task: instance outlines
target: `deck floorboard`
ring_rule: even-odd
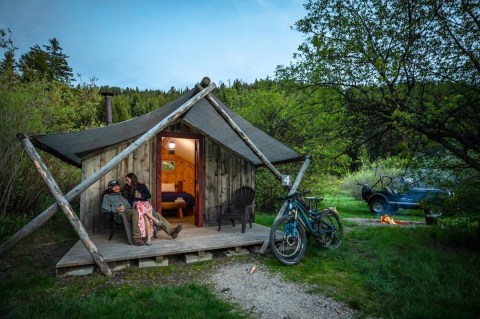
[[[247,229],[245,233],[241,233],[241,225],[236,225],[236,228],[229,225],[222,226],[221,231],[217,231],[217,227],[205,227],[199,228],[186,225],[177,238],[173,239],[161,230],[157,235],[158,239],[154,239],[152,245],[148,246],[136,246],[128,245],[125,233],[120,231],[114,234],[112,240],[108,241],[108,233],[96,234],[91,235],[90,237],[104,258],[106,262],[117,262],[175,255],[209,251],[239,247],[247,247],[261,244],[268,238],[270,228],[258,224],[254,224],[252,229],[247,224]],[[56,265],[56,269],[68,268],[95,264],[94,260],[89,253],[83,244],[83,242],[79,240]]]

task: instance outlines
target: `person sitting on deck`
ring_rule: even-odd
[[[151,197],[150,193],[146,185],[138,182],[137,176],[133,173],[130,173],[125,176],[126,183],[123,188],[123,195],[128,200],[132,207],[136,208],[140,215],[147,217],[145,220],[154,223],[159,226],[169,235],[175,240],[182,229],[183,225],[181,223],[174,227],[161,215],[157,215],[157,219],[153,215],[153,208],[149,201]],[[151,235],[148,231],[147,238],[147,244],[151,244]]]
[[[128,220],[133,224],[133,244],[139,246],[143,245],[144,243],[142,240],[142,234],[141,230],[139,226],[139,220],[137,210],[131,209],[131,205],[127,199],[120,193],[121,189],[120,184],[117,180],[113,180],[108,183],[108,189],[104,193],[102,200],[101,212],[106,213],[114,214],[115,221],[122,220],[118,214],[118,213],[125,210]]]

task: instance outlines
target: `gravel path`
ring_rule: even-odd
[[[354,318],[354,311],[344,305],[329,298],[314,294],[307,293],[303,287],[294,283],[289,283],[282,279],[280,275],[271,273],[267,268],[260,265],[255,265],[255,270],[251,272],[253,264],[242,262],[226,264],[207,277],[207,283],[213,284],[218,295],[223,299],[237,304],[257,318],[268,319],[277,319],[282,318],[286,319],[334,318]]]

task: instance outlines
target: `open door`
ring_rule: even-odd
[[[156,210],[168,219],[171,218],[178,218],[180,223],[191,224],[199,227],[203,227],[204,179],[203,151],[203,138],[201,135],[180,133],[162,132],[157,135],[156,192]]]

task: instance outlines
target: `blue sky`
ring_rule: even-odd
[[[17,58],[35,44],[44,45],[53,37],[57,38],[75,74],[81,74],[81,82],[87,82],[94,76],[98,85],[167,90],[172,86],[179,89],[187,87],[191,88],[205,76],[209,76],[213,82],[218,84],[240,79],[248,83],[273,75],[277,65],[288,65],[304,38],[300,33],[291,29],[292,24],[306,15],[302,0],[175,0],[150,0],[117,0],[0,0],[0,28],[11,30],[14,44],[18,49],[16,53]]]

